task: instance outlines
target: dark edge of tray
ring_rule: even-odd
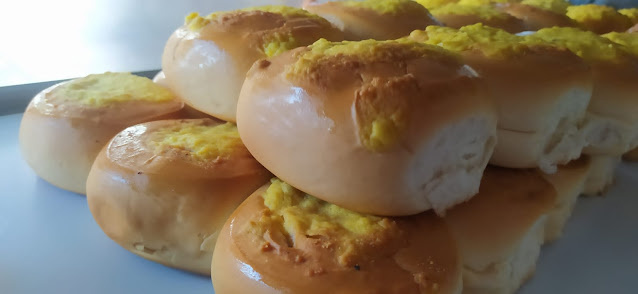
[[[37,83],[19,85],[0,87],[0,116],[8,115],[23,112],[30,101],[37,93],[55,84],[66,80],[58,80],[54,81],[50,81]],[[132,72],[137,75],[152,78],[160,70],[148,70],[150,71]]]

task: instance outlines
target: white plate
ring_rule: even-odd
[[[31,293],[213,293],[213,288],[209,278],[190,274],[147,261],[125,250],[106,237],[94,221],[87,207],[84,196],[60,190],[37,177],[21,158],[18,147],[18,130],[21,114],[0,116],[0,227],[0,293],[16,294]],[[543,249],[535,277],[521,290],[520,294],[552,293],[573,294],[624,294],[637,293],[638,267],[638,165],[623,164],[619,169],[617,183],[605,197],[585,198],[580,200],[563,238]]]

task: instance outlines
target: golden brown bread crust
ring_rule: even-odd
[[[235,121],[236,104],[238,95],[246,73],[256,60],[267,57],[263,48],[270,38],[285,37],[292,36],[299,46],[308,45],[321,38],[338,41],[343,39],[343,33],[322,18],[288,18],[276,13],[260,11],[237,11],[223,14],[199,30],[194,32],[185,25],[177,29],[168,40],[162,58],[162,66],[168,86],[189,105],[195,109],[226,121]]]
[[[23,157],[38,175],[55,186],[81,194],[85,194],[86,179],[94,159],[105,144],[118,132],[129,126],[151,120],[171,118],[175,117],[184,104],[176,99],[165,102],[143,102],[139,101],[121,102],[105,107],[92,107],[74,103],[52,100],[47,96],[54,88],[64,84],[60,83],[44,90],[35,96],[26,109],[20,126],[20,146]]]
[[[249,197],[229,218],[221,232],[214,253],[211,276],[216,293],[224,294],[233,293],[378,293],[460,293],[460,261],[456,255],[456,246],[443,222],[432,213],[425,213],[410,217],[389,219],[396,224],[402,237],[384,245],[376,250],[374,256],[369,256],[364,260],[354,261],[354,266],[348,267],[339,264],[334,252],[339,245],[326,236],[294,236],[293,244],[286,243],[281,233],[268,231],[264,236],[252,234],[249,226],[250,222],[258,222],[268,210],[261,195],[266,191],[266,185]]]
[[[154,153],[152,147],[145,143],[154,132],[160,128],[177,125],[186,122],[215,126],[221,123],[208,119],[193,120],[173,120],[157,121],[130,127],[116,136],[99,154],[91,170],[87,183],[87,198],[89,207],[97,223],[109,237],[126,249],[145,258],[170,266],[206,275],[210,275],[210,261],[219,230],[229,215],[246,197],[270,178],[270,174],[246,153],[233,154],[229,159],[216,158],[200,164],[194,163],[177,152]]]
[[[396,54],[402,50],[392,47],[393,54],[385,54],[386,60],[370,63],[351,56],[337,55],[322,60],[306,74],[289,76],[288,68],[310,49],[299,48],[266,61],[256,63],[247,76],[238,105],[238,126],[243,141],[254,156],[278,177],[303,191],[327,201],[356,211],[384,215],[405,215],[419,213],[432,207],[426,190],[433,181],[427,178],[429,174],[436,178],[447,175],[448,170],[436,171],[439,167],[420,156],[443,156],[426,152],[434,143],[430,141],[448,126],[474,119],[472,124],[490,130],[477,141],[486,140],[483,150],[490,154],[494,143],[492,129],[495,119],[494,109],[471,70],[451,56],[406,59]],[[380,152],[370,151],[361,140],[362,123],[367,126],[366,105],[382,105],[383,110],[401,109],[406,122],[393,142]],[[466,168],[472,171],[482,171],[484,165],[477,163]],[[471,196],[476,192],[463,190],[453,197]],[[478,154],[470,160],[482,161],[483,154]],[[453,161],[462,160],[456,155]]]
[[[362,7],[355,7],[344,5],[340,2],[328,2],[319,4],[315,3],[311,3],[304,5],[304,9],[321,16],[331,21],[338,27],[343,26],[344,40],[363,40],[367,39],[384,40],[390,40],[409,35],[413,30],[426,28],[429,25],[435,25],[439,23],[431,17],[427,9],[416,2],[406,1],[403,8],[399,12],[393,13],[380,13],[371,9],[367,9]]]
[[[579,25],[564,14],[560,14],[552,11],[529,5],[519,3],[511,2],[509,3],[503,3],[496,6],[507,13],[523,21],[523,22],[527,31],[535,31],[543,28],[547,28],[556,26],[561,27],[576,27]]]

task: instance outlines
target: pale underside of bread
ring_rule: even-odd
[[[621,160],[620,155],[614,156],[599,155],[595,156],[591,156],[591,163],[590,170],[587,177],[583,194],[586,196],[594,196],[603,195],[611,186],[615,180],[616,167],[620,164]]]

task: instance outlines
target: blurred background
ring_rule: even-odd
[[[106,71],[141,71],[159,69],[164,44],[172,32],[183,23],[185,16],[191,12],[198,12],[208,14],[213,11],[234,9],[242,7],[269,4],[297,4],[302,1],[264,0],[80,0],[34,0],[4,1],[0,2],[0,31],[2,39],[0,43],[0,87],[5,86],[71,78]]]
[[[0,87],[6,86],[72,78],[107,71],[142,71],[159,69],[161,64],[160,60],[165,42],[174,29],[181,25],[185,16],[194,11],[204,14],[219,10],[228,10],[242,7],[269,4],[299,5],[302,0],[137,0],[28,0],[14,1],[2,0],[0,4],[0,31],[2,38],[0,45]],[[571,0],[576,3],[609,3],[619,8],[633,6],[638,6],[638,0]]]

